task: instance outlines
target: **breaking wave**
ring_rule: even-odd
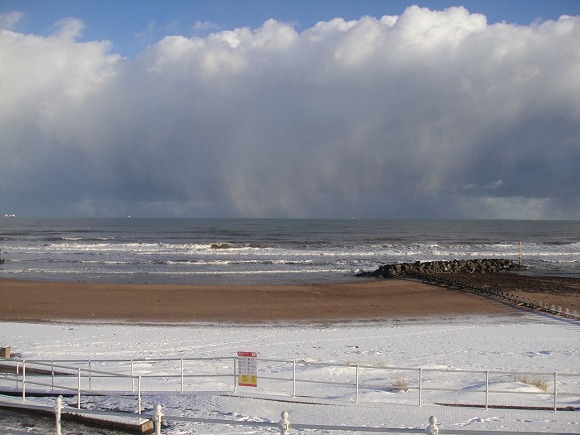
[[[9,260],[0,268],[0,273],[32,278],[67,278],[127,280],[146,280],[180,282],[182,276],[253,276],[253,282],[258,282],[261,274],[266,282],[272,282],[272,275],[287,276],[292,282],[303,278],[311,281],[313,273],[320,275],[315,279],[326,280],[354,279],[356,271],[374,269],[380,265],[401,262],[447,260],[473,258],[498,258],[519,259],[521,239],[521,260],[538,273],[580,276],[580,222],[543,222],[540,232],[534,223],[510,221],[482,221],[475,225],[470,221],[441,222],[379,221],[233,220],[134,220],[129,227],[124,220],[71,220],[59,223],[58,232],[51,227],[55,221],[47,221],[44,228],[37,220],[27,226],[23,220],[11,218],[9,225],[21,223],[19,228],[6,228],[2,237],[3,254]]]

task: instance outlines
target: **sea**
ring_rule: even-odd
[[[506,258],[519,262],[526,267],[525,274],[575,277],[580,277],[580,221],[494,220],[402,220],[266,219],[148,219],[126,218],[72,219],[41,219],[6,217],[0,219],[0,246],[4,263],[0,265],[0,277],[9,278],[60,281],[175,284],[290,284],[358,281],[357,272],[374,270],[382,264],[422,261],[487,258]]]

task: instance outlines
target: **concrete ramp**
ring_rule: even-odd
[[[61,413],[62,427],[66,432],[66,421],[72,421],[90,426],[124,431],[128,433],[141,434],[147,434],[154,432],[154,425],[152,420],[138,416],[137,414],[113,412],[94,411],[74,408],[70,407],[63,407]],[[0,395],[0,408],[20,412],[31,414],[37,414],[47,416],[55,416],[54,406],[47,405],[46,402],[28,398],[24,401],[21,399],[9,396]]]

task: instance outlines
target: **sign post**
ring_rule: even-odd
[[[238,352],[238,386],[242,386],[257,387],[257,352]]]

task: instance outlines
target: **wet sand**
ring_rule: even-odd
[[[514,273],[477,273],[469,274],[462,273],[458,274],[440,274],[441,277],[448,278],[452,275],[452,279],[456,282],[461,283],[483,289],[491,288],[513,294],[523,298],[558,306],[572,310],[580,311],[580,279],[569,277],[547,276],[531,276]]]
[[[351,283],[288,285],[171,285],[52,282],[0,279],[0,321],[41,321],[74,320],[149,322],[247,322],[361,320],[477,314],[515,314],[517,309],[482,296],[402,279],[376,280],[363,280]]]

